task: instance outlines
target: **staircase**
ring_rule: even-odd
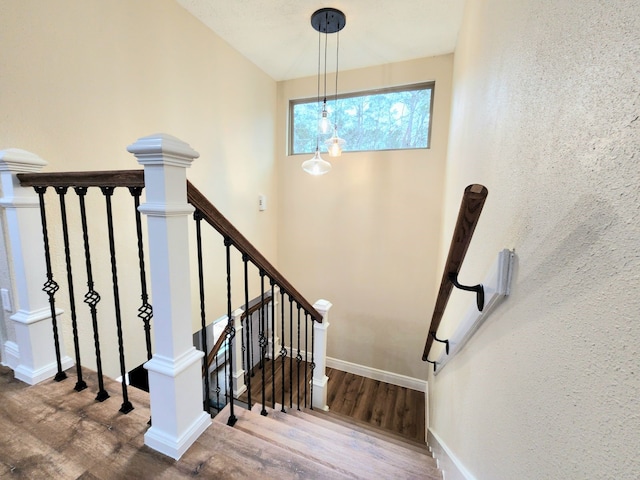
[[[289,476],[293,472],[305,472],[301,478],[337,479],[348,478],[377,479],[442,479],[442,475],[426,446],[364,425],[354,420],[333,414],[312,410],[287,409],[285,414],[277,404],[275,410],[266,406],[267,416],[261,415],[262,406],[256,403],[251,411],[239,408],[234,411],[238,421],[233,428],[236,441],[258,458],[260,467],[253,478],[280,478]],[[210,433],[231,428],[226,425],[229,415],[228,406],[214,418]]]

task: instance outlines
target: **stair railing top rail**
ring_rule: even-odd
[[[472,184],[467,187],[464,192],[447,259],[445,264],[440,286],[433,314],[429,328],[422,357],[422,361],[428,361],[428,356],[449,299],[454,283],[451,278],[453,275],[456,280],[465,257],[488,193],[487,187],[477,184]]]
[[[203,218],[224,237],[230,239],[232,243],[240,252],[248,257],[254,265],[290,296],[307,312],[313,320],[322,323],[322,316],[264,256],[235,228],[191,182],[187,181],[187,189],[188,201],[203,214]],[[22,186],[69,186],[88,187],[92,186],[129,187],[144,187],[144,170],[115,170],[109,171],[34,173],[22,173],[17,175]]]
[[[262,271],[276,284],[300,305],[301,308],[307,312],[314,321],[322,323],[322,316],[293,286],[224,216],[211,203],[189,180],[187,183],[187,191],[188,201],[198,210],[203,214],[203,218],[224,237],[230,239],[232,243],[240,252],[248,257],[252,263]]]

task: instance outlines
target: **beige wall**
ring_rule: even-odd
[[[431,388],[431,427],[476,479],[529,479],[640,478],[638,451],[640,443],[640,377],[639,373],[640,315],[640,210],[640,120],[640,9],[636,1],[586,1],[488,0],[468,2],[455,58],[452,116],[448,157],[445,214],[440,261],[442,266],[464,186],[476,182],[488,186],[489,195],[460,277],[481,280],[500,248],[515,248],[518,258],[512,294],[490,317],[463,350],[429,384]],[[451,332],[472,301],[467,294],[454,292],[440,332]]]
[[[299,166],[309,155],[286,156],[286,125],[289,99],[314,97],[316,93],[316,77],[280,82],[278,86],[278,176],[280,199],[278,235],[278,255],[280,267],[306,297],[313,301],[323,297],[333,303],[327,353],[330,357],[416,378],[426,378],[426,371],[420,359],[427,327],[427,311],[433,304],[444,182],[444,172],[449,115],[452,56],[448,55],[340,73],[340,93],[435,80],[432,141],[430,150],[346,153],[334,161],[331,173],[320,177],[309,176]]]
[[[202,154],[188,172],[188,176],[271,261],[276,263],[276,207],[259,213],[256,200],[260,192],[275,200],[275,129],[276,83],[171,0],[115,0],[51,1],[27,0],[0,2],[0,149],[15,147],[35,152],[49,162],[48,171],[124,169],[139,168],[134,157],[126,152],[126,146],[142,136],[164,131],[185,141]],[[216,317],[227,312],[223,289],[208,298],[209,315]],[[118,249],[124,271],[130,261],[135,265],[135,242]],[[100,309],[110,304],[110,269],[106,268],[104,282],[97,286],[103,298]],[[83,262],[74,265],[78,286],[77,296],[84,295]],[[224,276],[208,273],[207,288],[223,287]],[[136,315],[124,315],[132,322],[128,337],[142,334]],[[54,259],[60,284],[66,284],[62,257]],[[105,242],[93,252],[97,260],[108,260]],[[116,231],[117,240],[131,240],[133,228]],[[82,318],[81,333],[91,339],[89,319]],[[110,321],[101,322],[105,337],[113,337]],[[134,348],[131,364],[145,357],[140,348]],[[121,208],[130,212],[131,199],[125,191]],[[92,240],[104,239],[104,227],[98,225]],[[93,356],[92,341],[83,352],[83,360]],[[132,291],[140,291],[134,277],[129,274]],[[105,206],[97,194],[94,204],[103,212]],[[81,239],[74,238],[75,251],[82,253]],[[136,292],[127,308],[136,306],[140,295]],[[194,329],[199,320],[199,309],[194,309]],[[222,250],[222,241],[217,234],[212,239]],[[71,342],[67,334],[67,351],[71,355]],[[3,276],[2,287],[10,281]],[[115,347],[106,354],[115,355]]]

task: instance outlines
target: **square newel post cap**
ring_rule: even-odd
[[[157,133],[139,139],[135,142],[126,148],[130,153],[134,154],[141,165],[168,165],[182,167],[186,168],[190,166],[193,160],[199,157],[199,153],[192,148],[185,142],[173,136],[163,133]]]
[[[43,167],[47,165],[46,161],[35,154],[22,149],[12,148],[0,151],[0,172],[4,172],[7,171],[15,173],[28,172],[37,172],[41,171]]]
[[[328,312],[332,306],[332,303],[327,300],[322,299],[318,299],[314,304],[313,307],[324,317]]]

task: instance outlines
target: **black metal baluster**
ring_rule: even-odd
[[[252,316],[249,312],[249,295],[248,272],[248,262],[249,258],[247,255],[243,255],[244,271],[245,307],[246,325],[247,364],[246,365],[250,372],[246,375],[247,383],[247,398],[248,410],[251,410],[252,405],[251,400],[251,380],[252,372],[251,349],[250,345],[252,340],[250,333],[250,326],[252,322]]]
[[[289,332],[290,342],[290,346],[289,351],[291,355],[289,362],[289,376],[290,384],[289,382],[290,391],[289,389],[290,408],[293,408],[293,299],[289,294],[289,317],[290,321],[289,324],[290,328]]]
[[[107,186],[108,187],[101,187],[101,191],[105,197],[107,217],[108,234],[109,240],[111,264],[114,301],[119,353],[120,368],[123,398],[123,402],[119,411],[124,414],[131,412],[134,408],[128,398],[126,379],[126,368],[125,363],[122,326],[118,283],[113,222],[111,199],[115,188]]]
[[[314,349],[315,345],[314,344],[315,326],[313,316],[311,319],[311,328],[312,326],[311,335],[311,363],[310,368],[311,372],[310,395],[310,409],[313,410],[313,391],[314,371],[316,366],[314,360]]]
[[[280,294],[281,292],[281,348],[280,352],[282,363],[281,362],[282,370],[281,374],[282,378],[282,397],[281,412],[286,413],[285,406],[285,381],[286,367],[285,363],[287,355],[287,352],[285,338],[285,302],[284,298],[285,294],[284,290],[281,289]]]
[[[68,190],[67,186],[54,187],[59,196],[63,237],[69,294],[69,302],[71,314],[73,338],[76,364],[77,380],[74,389],[77,391],[81,391],[87,388],[87,383],[83,380],[81,362],[77,323],[77,315],[75,301],[74,287],[71,262],[69,238],[66,208],[65,196]]]
[[[140,196],[144,187],[129,187],[129,190],[134,199],[136,226],[140,274],[141,288],[141,296],[142,304],[138,311],[138,316],[143,322],[145,334],[147,357],[148,361],[152,358],[151,329],[150,321],[153,316],[153,311],[152,307],[148,302],[148,295],[146,279],[143,244],[142,228],[141,215],[138,209],[140,205]]]
[[[265,334],[265,318],[264,311],[265,307],[264,302],[265,295],[264,288],[264,280],[265,272],[261,268],[260,272],[261,282],[261,297],[260,320],[259,334],[260,336],[259,342],[261,350],[261,364],[262,386],[261,398],[262,402],[262,406],[261,415],[265,416],[267,415],[266,406],[265,390],[266,386],[265,373],[266,368],[264,367],[267,345],[267,337]]]
[[[87,282],[88,290],[84,297],[84,302],[89,306],[92,320],[98,379],[98,385],[99,389],[95,400],[102,402],[110,397],[104,386],[98,328],[97,315],[97,304],[100,300],[100,295],[94,289],[88,233],[85,200],[87,189],[86,187],[75,187],[74,189],[79,198],[82,227],[87,277]]]
[[[271,355],[272,377],[272,408],[275,409],[276,398],[275,395],[275,296],[274,289],[275,283],[273,279],[270,279],[270,283],[272,296],[271,321]]]
[[[305,355],[304,359],[305,363],[304,372],[304,378],[305,382],[304,387],[304,399],[305,408],[307,408],[308,388],[308,352],[308,312],[305,311]]]
[[[210,413],[210,397],[209,374],[209,370],[207,362],[209,352],[207,343],[206,324],[205,301],[204,280],[201,231],[201,222],[203,218],[202,212],[195,210],[194,215],[194,219],[196,223],[197,262],[198,264],[199,291],[201,322],[201,333],[202,345],[204,352],[203,362],[204,372],[204,387],[205,391],[204,408],[206,412]]]
[[[221,389],[219,379],[219,372],[218,353],[216,353],[215,358],[215,366],[216,390],[216,408],[219,412],[221,410],[220,405],[220,397]],[[226,335],[226,330],[222,332],[221,331],[221,335]]]
[[[297,381],[296,379],[297,387],[297,409],[300,410],[300,368],[302,360],[302,356],[300,352],[300,328],[301,314],[300,310],[301,310],[300,304],[297,304],[297,353],[296,357],[297,367]]]
[[[227,425],[232,426],[238,421],[234,413],[233,380],[233,339],[235,335],[235,329],[233,323],[232,312],[231,289],[231,270],[230,247],[232,243],[230,238],[226,236],[224,243],[226,250],[227,285],[227,303],[228,325],[228,343],[227,347],[229,354],[229,381],[230,389],[227,390],[230,400],[230,414]]]
[[[53,331],[57,368],[57,372],[54,378],[58,382],[67,378],[66,373],[62,370],[60,346],[55,305],[55,294],[59,289],[58,284],[53,280],[49,244],[44,197],[47,187],[45,186],[33,187],[39,196],[39,201],[45,254],[46,272],[47,280],[44,284],[43,291],[47,293],[49,300]]]

